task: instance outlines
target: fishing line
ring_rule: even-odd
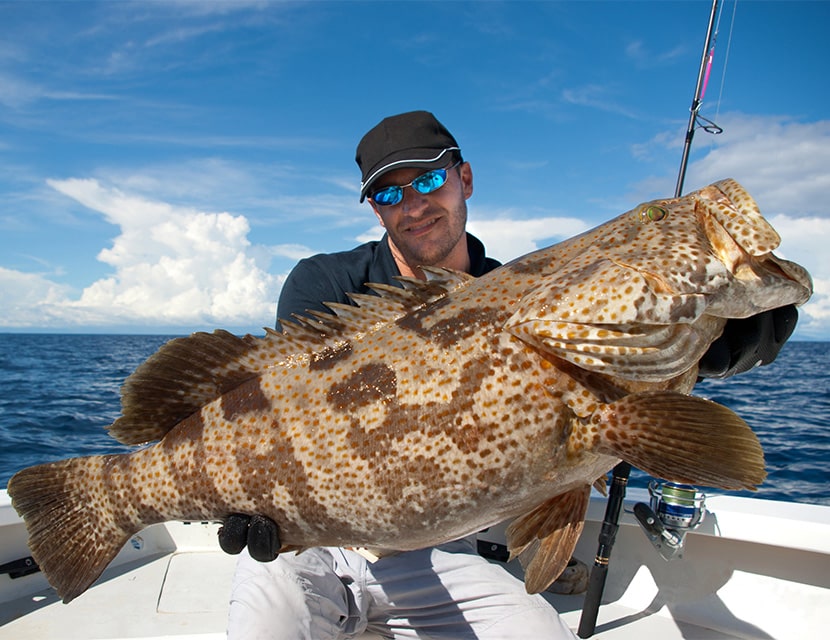
[[[721,5],[718,12],[718,16],[714,31],[711,37],[708,52],[706,56],[706,64],[703,82],[698,98],[699,104],[702,103],[707,89],[711,71],[714,55],[716,45],[720,27],[720,22],[723,11],[723,5]]]
[[[725,76],[735,19],[737,0],[734,0],[732,18],[727,44],[727,48],[716,105],[714,121],[700,114],[700,110],[708,85],[717,41],[720,31],[720,26],[724,9],[724,4],[720,5],[716,22],[707,56],[705,72],[695,114],[695,126],[702,129],[708,133],[716,135],[722,133],[723,129],[714,122],[718,119],[722,97],[725,80]]]
[[[726,72],[731,46],[732,38],[734,27],[738,0],[734,0],[732,16],[726,49],[719,93],[716,107],[715,120],[719,118],[719,113],[725,80]],[[721,6],[721,15],[723,10]],[[718,21],[720,23],[720,16]]]

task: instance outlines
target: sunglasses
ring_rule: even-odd
[[[446,183],[448,171],[458,166],[460,161],[449,167],[441,169],[430,170],[418,176],[411,182],[405,185],[384,187],[374,192],[368,196],[376,204],[382,206],[390,206],[395,205],[401,202],[403,198],[403,189],[407,187],[411,187],[420,194],[429,194],[439,189]]]

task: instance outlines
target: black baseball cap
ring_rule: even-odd
[[[392,170],[414,167],[429,169],[446,167],[454,156],[461,160],[460,148],[454,137],[436,118],[432,113],[425,111],[413,111],[385,118],[362,137],[357,147],[355,160],[363,173],[360,188],[360,202],[364,201],[372,185],[379,177]]]

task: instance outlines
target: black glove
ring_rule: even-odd
[[[798,314],[794,304],[742,319],[731,319],[727,321],[723,333],[710,347],[699,362],[698,378],[725,378],[774,361],[783,345],[793,332],[797,322]]]
[[[271,562],[278,556],[281,545],[278,525],[268,517],[259,515],[250,516],[243,514],[230,514],[224,521],[218,532],[219,543],[222,550],[229,554],[235,555],[240,553],[247,545],[251,557],[260,562]]]

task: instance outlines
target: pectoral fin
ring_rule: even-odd
[[[562,572],[567,566],[582,530],[590,495],[590,487],[586,485],[545,501],[530,512],[514,521],[507,529],[506,536],[511,558],[517,557],[525,570],[525,585],[528,593],[538,593],[547,588]]]
[[[730,409],[711,401],[670,391],[651,391],[629,395],[602,407],[590,419],[598,435],[594,451],[625,460],[652,476],[686,484],[710,486],[731,490],[754,490],[766,477],[763,450],[757,437],[746,423]]]

